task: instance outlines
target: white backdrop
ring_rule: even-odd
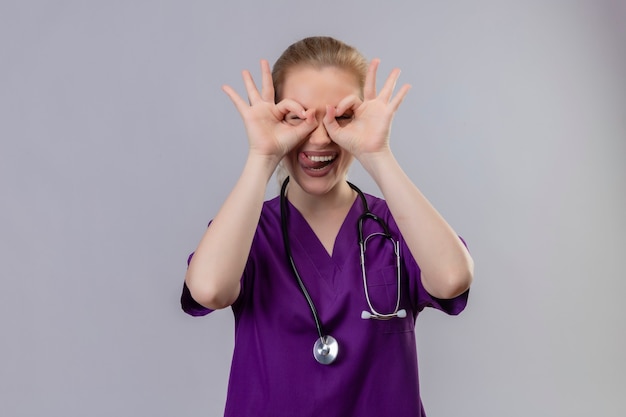
[[[417,325],[422,394],[429,416],[626,416],[626,347],[623,267],[626,229],[626,4],[623,0],[429,1],[320,0],[303,3],[283,1],[84,1],[0,1],[0,331],[0,415],[10,417],[71,416],[219,416],[222,412],[233,340],[232,316],[228,309],[198,320],[181,313],[178,300],[188,256],[237,178],[244,161],[247,143],[239,116],[219,86],[227,82],[243,92],[239,72],[246,67],[258,74],[258,59],[274,60],[287,45],[307,35],[332,35],[356,46],[369,58],[380,57],[384,76],[394,65],[403,69],[401,81],[414,85],[396,117],[391,145],[405,170],[468,243],[476,262],[476,276],[467,310],[455,319],[433,311],[423,314]],[[373,184],[356,165],[350,178],[370,193],[378,193]]]

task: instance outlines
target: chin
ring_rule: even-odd
[[[290,177],[291,181],[295,181],[302,190],[311,195],[322,196],[327,194],[335,188],[340,183],[346,179],[344,174],[340,179],[335,173],[330,172],[322,176],[313,176],[301,171],[301,172],[295,174],[290,172]]]
[[[341,156],[325,169],[317,171],[310,170],[297,159],[288,161],[285,167],[289,174],[291,181],[296,182],[301,189],[309,195],[318,196],[323,196],[333,191],[339,185],[346,182],[347,177],[347,173],[351,160],[347,160]]]

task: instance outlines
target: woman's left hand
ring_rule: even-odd
[[[326,112],[323,122],[331,139],[362,162],[362,158],[380,153],[389,150],[389,138],[392,120],[395,113],[411,86],[407,84],[403,85],[397,93],[393,95],[394,89],[401,70],[396,68],[392,71],[379,94],[376,93],[376,74],[379,63],[379,59],[374,59],[370,64],[365,80],[363,100],[356,96],[352,95],[345,98],[335,107],[327,105]],[[345,119],[351,116],[351,121]]]

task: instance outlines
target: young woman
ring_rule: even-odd
[[[267,61],[261,61],[262,82],[260,91],[247,70],[242,75],[249,100],[244,100],[229,86],[222,87],[243,118],[249,142],[248,157],[239,180],[206,231],[190,261],[182,297],[183,309],[191,315],[204,315],[213,310],[231,306],[235,316],[235,344],[225,416],[424,416],[419,391],[414,325],[419,312],[428,305],[454,315],[464,310],[473,273],[473,262],[462,241],[401,169],[390,148],[389,140],[392,118],[411,86],[404,85],[393,95],[400,71],[394,68],[379,93],[376,89],[377,59],[369,64],[356,49],[329,37],[313,37],[291,44],[271,70]],[[379,186],[385,200],[363,194],[345,179],[352,160],[357,159]],[[287,174],[280,196],[264,203],[266,185],[279,164]]]

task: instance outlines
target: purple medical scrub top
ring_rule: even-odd
[[[361,319],[361,312],[369,309],[364,293],[358,241],[357,221],[363,210],[361,200],[357,197],[338,234],[331,257],[295,206],[288,204],[288,227],[293,257],[299,273],[314,302],[326,333],[333,336],[340,343],[337,360],[328,366],[320,364],[313,358],[313,346],[318,336],[311,312],[288,263],[282,240],[279,197],[265,202],[242,279],[241,294],[232,307],[235,319],[235,342],[225,412],[225,416],[293,417],[297,416],[412,417],[425,416],[419,393],[417,351],[414,331],[417,314],[426,307],[433,307],[455,316],[466,307],[468,292],[450,300],[436,299],[427,293],[421,283],[419,268],[401,236],[384,200],[366,194],[370,209],[387,223],[393,236],[401,242],[401,293],[400,308],[406,309],[407,317],[382,321]],[[375,309],[382,313],[393,312],[397,296],[396,261],[390,242],[374,237],[367,246],[366,269],[370,298]],[[181,301],[183,310],[194,316],[206,315],[211,311],[196,303],[184,285]],[[380,226],[368,219],[364,224],[365,235],[380,231]]]

